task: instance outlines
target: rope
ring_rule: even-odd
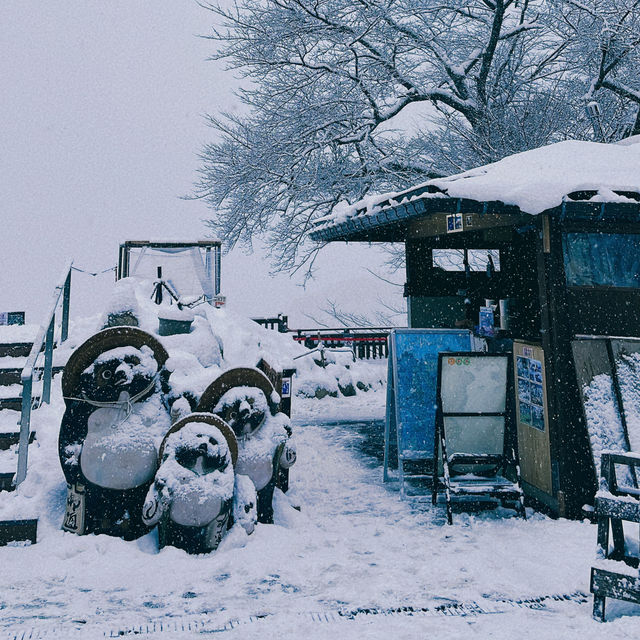
[[[98,401],[88,398],[83,391],[82,398],[68,396],[64,396],[64,400],[83,402],[98,408],[111,408],[122,409],[126,407],[126,414],[122,420],[111,427],[115,429],[122,425],[129,417],[133,410],[133,404],[135,403],[155,387],[159,376],[156,375],[148,386],[138,393],[122,401]]]
[[[72,270],[86,274],[95,277],[102,274],[106,273],[110,271],[114,271],[118,268],[114,266],[97,272],[93,272],[86,270],[78,268],[79,267],[72,266]]]

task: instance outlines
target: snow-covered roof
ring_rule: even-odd
[[[640,192],[640,144],[622,145],[577,141],[566,141],[507,157],[495,163],[446,178],[431,180],[431,184],[441,189],[449,196],[467,198],[479,201],[499,201],[518,206],[524,213],[537,214],[561,204],[568,194],[578,191],[599,191],[599,201],[610,202],[619,202],[622,198],[613,191]]]
[[[628,194],[640,194],[640,135],[616,144],[609,144],[581,141],[565,141],[506,157],[500,161],[448,177],[433,179],[406,191],[370,196],[352,205],[341,203],[328,216],[317,221],[316,230],[333,227],[356,217],[370,216],[403,203],[436,198],[460,198],[481,202],[499,202],[517,207],[522,213],[537,214],[560,205],[576,192],[591,192],[590,202],[635,202]]]

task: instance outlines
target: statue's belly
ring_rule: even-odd
[[[100,409],[90,416],[88,423],[88,434],[83,444],[80,456],[80,467],[85,478],[90,482],[104,488],[120,490],[132,489],[151,481],[157,468],[157,451],[152,438],[143,427],[128,431],[125,423],[114,429],[110,426],[114,423],[114,410]]]
[[[249,476],[253,482],[256,491],[259,491],[267,485],[271,479],[273,471],[272,460],[271,456],[257,459],[253,458],[244,461],[241,455],[238,459],[236,467],[236,473]]]
[[[203,526],[207,525],[215,519],[221,511],[223,506],[223,500],[218,496],[203,496],[201,488],[196,486],[182,485],[178,491],[174,494],[169,515],[171,520],[180,525],[187,526]]]

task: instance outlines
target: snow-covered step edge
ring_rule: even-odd
[[[6,409],[1,411],[0,412],[0,434],[13,432],[19,429],[20,420],[21,416],[21,412],[16,410]]]
[[[31,324],[27,324],[23,325],[0,325],[0,343],[27,342],[33,342],[39,330],[39,325]]]
[[[17,467],[18,453],[18,447],[15,445],[4,451],[0,451],[0,474],[15,473]]]
[[[24,368],[28,356],[0,356],[0,369],[18,369],[22,370]],[[64,367],[70,355],[68,351],[60,351],[57,349],[53,349],[53,367]],[[44,367],[44,353],[42,353],[36,363],[38,368]]]
[[[0,386],[0,399],[17,398],[22,398],[22,384],[13,384],[11,385]],[[33,384],[32,395],[35,396],[40,396],[42,392],[42,382],[38,381]]]
[[[0,547],[9,545],[18,546],[25,546],[29,544],[35,544],[37,541],[37,529],[38,519],[21,519],[19,520],[0,520]]]

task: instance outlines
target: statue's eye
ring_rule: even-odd
[[[112,376],[113,375],[111,370],[109,369],[105,369],[101,374],[102,378],[106,380],[110,379]]]
[[[248,403],[252,408],[254,404],[254,398],[248,398]]]
[[[233,421],[237,416],[237,412],[233,411],[231,412],[230,413],[230,417]]]

